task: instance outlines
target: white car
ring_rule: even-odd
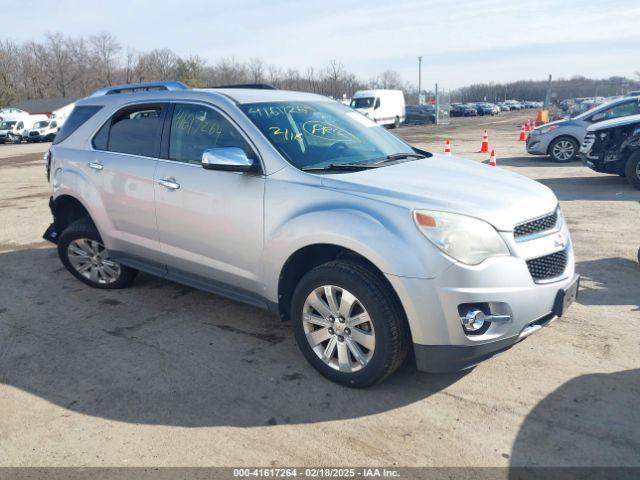
[[[353,95],[350,106],[370,119],[379,125],[398,127],[405,122],[405,100],[402,90],[379,90],[370,90],[358,91]]]
[[[36,122],[33,127],[24,138],[28,143],[41,142],[48,142],[53,141],[59,129],[58,123],[55,119],[50,121],[48,120]]]

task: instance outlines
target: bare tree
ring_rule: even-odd
[[[203,87],[207,86],[204,74],[206,66],[206,62],[201,58],[197,56],[191,56],[184,59],[178,58],[176,66],[176,75],[177,79],[192,87]]]
[[[0,38],[0,105],[8,104],[16,99],[18,95],[18,85],[19,49],[17,45],[8,40],[4,41]]]
[[[94,70],[95,78],[100,84],[112,85],[114,74],[119,66],[119,55],[122,49],[120,45],[111,33],[103,32],[89,37],[89,51]]]
[[[251,78],[251,82],[256,84],[264,82],[265,68],[265,64],[261,59],[257,58],[253,58],[248,62],[247,67]]]

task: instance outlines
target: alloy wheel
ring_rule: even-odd
[[[121,271],[120,265],[109,258],[108,252],[104,246],[99,242],[91,239],[81,238],[72,241],[67,248],[67,255],[70,263],[77,273],[91,281],[100,284],[110,284],[116,281],[120,277]]]
[[[352,373],[360,370],[366,366],[372,358],[376,344],[374,327],[370,317],[360,300],[347,290],[338,286],[324,285],[315,289],[307,296],[303,308],[302,321],[307,341],[318,357],[326,364],[332,368],[341,372]]]
[[[568,160],[573,157],[575,150],[575,146],[571,141],[567,140],[559,140],[553,147],[552,153],[555,158],[559,160],[564,161]]]

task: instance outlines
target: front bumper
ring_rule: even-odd
[[[550,139],[545,135],[536,134],[536,135],[529,134],[526,139],[526,147],[527,153],[534,155],[547,155]]]
[[[557,305],[559,293],[570,287],[579,278],[574,274],[575,265],[568,232],[565,225],[562,232],[570,242],[567,246],[567,263],[562,275],[547,282],[535,283],[527,266],[526,260],[559,251],[553,247],[556,234],[517,244],[513,242],[510,247],[514,253],[511,257],[490,258],[476,267],[454,263],[438,277],[431,279],[410,278],[386,275],[401,300],[410,326],[418,370],[430,372],[450,372],[468,368],[504,350],[553,321],[558,315]],[[508,321],[494,322],[482,334],[472,335],[465,333],[460,320],[460,305],[479,304],[488,306],[493,314],[507,316]]]

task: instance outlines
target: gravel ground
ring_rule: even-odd
[[[47,145],[0,145],[0,462],[0,466],[289,466],[471,466],[554,465],[640,466],[640,350],[637,333],[640,326],[640,267],[635,259],[640,245],[640,192],[632,189],[623,178],[596,174],[576,163],[561,165],[527,155],[517,138],[525,113],[512,113],[493,118],[455,119],[450,126],[404,127],[396,132],[413,143],[433,151],[442,151],[446,137],[452,140],[454,154],[486,162],[487,155],[478,153],[484,127],[498,156],[498,165],[535,179],[552,188],[560,200],[573,236],[579,273],[583,276],[581,295],[566,316],[502,354],[463,374],[430,375],[417,372],[410,362],[386,383],[366,390],[350,390],[325,381],[310,368],[297,351],[289,325],[260,310],[142,274],[130,290],[100,291],[83,286],[62,268],[54,249],[40,238],[50,221],[42,155]]]

